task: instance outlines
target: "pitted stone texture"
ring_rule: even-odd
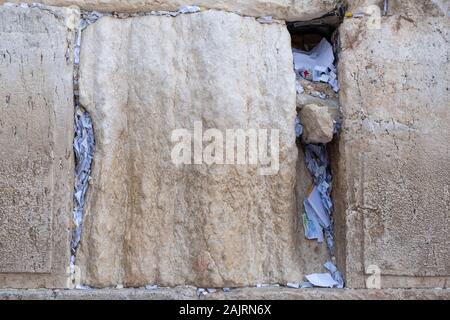
[[[144,0],[140,1],[136,0],[42,0],[38,2],[50,5],[63,6],[69,6],[74,5],[86,10],[93,10],[105,12],[126,12],[133,13],[165,10],[170,11],[175,11],[182,6],[195,4],[207,9],[214,9],[237,13],[243,15],[257,17],[270,15],[277,19],[284,20],[309,20],[320,17],[333,10],[336,6],[337,0],[199,0],[195,1],[177,0]],[[10,0],[8,2],[23,2],[32,3],[36,1],[32,0]],[[0,0],[1,3],[6,1]]]
[[[170,17],[147,16],[126,19],[102,18],[83,32],[80,81],[80,100],[93,117],[97,143],[92,184],[87,198],[86,218],[78,264],[82,269],[84,283],[97,287],[115,285],[136,286],[154,283],[164,286],[187,284],[210,287],[253,285],[259,283],[297,281],[303,279],[299,238],[295,200],[295,168],[297,157],[294,128],[296,92],[289,32],[279,24],[263,25],[253,19],[216,11],[208,11],[203,13]],[[175,166],[171,160],[171,131],[182,127],[192,132],[195,121],[201,121],[204,130],[217,127],[224,135],[226,129],[276,129],[280,131],[280,166],[277,175],[260,176],[256,166],[218,165],[193,165]]]
[[[389,0],[388,5],[388,15],[403,15],[412,16],[410,15],[419,16],[446,16],[449,9],[450,0],[410,0],[406,1],[400,0]],[[384,0],[348,0],[349,7],[347,8],[351,11],[358,12],[370,10],[371,15],[374,11],[369,8],[371,6],[377,6],[380,8],[380,12],[383,12],[384,6]]]
[[[66,270],[69,260],[69,245],[71,206],[73,194],[73,157],[72,153],[73,133],[73,67],[70,56],[75,32],[71,28],[78,17],[78,12],[56,8],[12,8],[0,7],[0,108],[1,112],[0,129],[0,228],[0,287],[66,287]]]
[[[447,287],[450,274],[450,198],[449,194],[450,176],[450,131],[448,42],[449,38],[449,19],[399,15],[382,19],[381,30],[367,28],[362,20],[347,20],[340,28],[342,47],[339,63],[341,91],[340,97],[344,120],[339,147],[339,161],[336,170],[338,185],[335,190],[338,237],[344,235],[346,252],[340,251],[341,265],[346,265],[347,284],[351,287],[364,287],[364,272],[371,265],[377,265],[382,270],[382,287]],[[346,231],[339,230],[339,220],[346,227]]]

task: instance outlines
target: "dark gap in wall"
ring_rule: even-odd
[[[309,77],[305,77],[305,73],[296,71],[297,101],[297,121],[296,128],[297,138],[296,142],[300,152],[306,160],[306,165],[310,167],[312,151],[319,152],[326,160],[326,171],[330,175],[326,181],[332,186],[321,196],[322,202],[333,201],[332,209],[328,210],[331,222],[330,227],[323,227],[324,240],[327,244],[330,255],[330,261],[337,265],[338,269],[345,268],[342,264],[342,250],[345,246],[343,242],[342,222],[340,218],[334,219],[335,207],[333,198],[339,196],[334,189],[337,183],[332,175],[339,159],[336,158],[336,147],[339,143],[338,139],[341,120],[338,90],[335,86],[325,80],[318,81],[314,75],[314,82],[312,75],[316,73],[314,68],[308,72]],[[291,35],[291,42],[293,51],[300,52],[308,54],[325,39],[329,42],[326,46],[328,51],[333,50],[334,63],[322,73],[327,80],[328,75],[337,76],[338,55],[340,47],[338,29],[344,18],[347,7],[340,2],[335,10],[320,18],[309,21],[288,22],[287,27]],[[333,121],[332,134],[328,134],[329,140],[320,143],[305,141],[305,127],[301,120],[300,113],[303,108],[309,104],[319,105],[322,113],[328,113]],[[314,183],[315,187],[322,190],[321,179],[317,179],[317,174],[320,170],[313,172],[308,168],[312,176],[316,175]],[[308,216],[306,206],[298,208],[299,216]],[[316,163],[323,166],[324,162],[315,158]],[[303,131],[299,137],[298,123]],[[332,274],[333,278],[339,282],[339,276]],[[308,232],[306,226],[305,236]]]
[[[339,3],[336,9],[326,15],[314,20],[306,21],[288,22],[287,27],[292,39],[292,47],[298,49],[305,51],[309,51],[320,42],[322,38],[326,38],[331,44],[335,43],[334,38],[335,32],[343,21],[346,9],[346,7],[343,3]]]

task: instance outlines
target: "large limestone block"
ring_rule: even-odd
[[[348,20],[340,27],[342,50],[339,63],[341,91],[340,98],[344,115],[344,123],[338,150],[339,159],[336,169],[338,185],[334,190],[337,201],[337,234],[345,245],[338,249],[341,263],[346,269],[347,284],[351,287],[364,287],[366,276],[379,268],[382,274],[381,283],[382,287],[442,287],[448,285],[450,273],[450,165],[449,50],[449,18],[398,15],[382,19],[381,29],[367,28],[364,21]]]
[[[148,16],[124,19],[105,17],[87,28],[83,34],[80,76],[80,100],[93,117],[97,144],[90,191],[87,198],[86,217],[77,264],[81,267],[83,283],[99,287],[114,285],[137,286],[153,283],[164,286],[187,284],[211,287],[242,286],[276,282],[280,283],[302,279],[302,266],[298,244],[301,240],[296,210],[295,191],[297,149],[295,143],[295,76],[293,72],[289,33],[283,25],[262,25],[253,19],[216,11],[208,11],[203,13],[170,17]],[[226,129],[279,129],[279,170],[273,175],[263,176],[256,165],[176,165],[171,161],[172,129],[185,128],[192,133],[196,121],[205,129],[215,128],[224,134]]]
[[[73,65],[71,61],[71,53],[74,35],[73,27],[78,16],[76,11],[51,8],[0,8],[0,159],[0,287],[66,287],[66,270],[69,260],[70,221],[72,205],[73,189]]]
[[[257,17],[271,15],[275,18],[282,20],[309,20],[320,17],[333,10],[336,6],[337,0],[199,0],[195,1],[177,0],[71,0],[42,0],[38,2],[46,4],[60,6],[69,6],[74,5],[86,10],[94,10],[106,12],[142,12],[156,10],[161,10],[176,11],[179,7],[194,4],[209,9],[214,9],[227,11],[249,16]],[[36,1],[32,0],[10,0],[7,2],[25,2],[32,3]],[[8,1],[0,0],[0,3]]]

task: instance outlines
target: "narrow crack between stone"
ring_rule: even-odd
[[[74,89],[74,103],[75,107],[74,114],[74,141],[73,145],[75,156],[75,176],[74,191],[73,226],[71,244],[70,268],[72,284],[75,288],[84,288],[78,283],[80,274],[76,269],[76,254],[80,243],[83,223],[86,193],[89,185],[91,169],[95,148],[95,141],[93,124],[92,119],[88,112],[80,105],[79,98],[79,69],[81,41],[82,32],[85,27],[97,20],[99,16],[89,13],[83,13],[76,34],[76,41],[73,54],[74,64],[73,89]]]
[[[330,260],[324,264],[324,268],[328,270],[329,274],[318,274],[306,275],[308,282],[289,285],[295,287],[325,286],[343,288],[344,282],[342,274],[337,270],[335,254],[334,233],[333,204],[331,193],[333,183],[332,178],[327,144],[338,137],[341,120],[338,92],[339,88],[337,76],[336,59],[339,45],[337,29],[342,22],[346,7],[342,3],[336,10],[318,19],[310,21],[288,23],[288,29],[291,33],[294,62],[294,70],[296,74],[297,108],[296,133],[299,152],[304,151],[306,166],[313,180],[313,184],[303,202],[303,208],[299,208],[302,219],[305,236],[308,240],[316,240],[320,243],[325,241],[329,252]]]

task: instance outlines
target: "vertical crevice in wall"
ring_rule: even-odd
[[[93,126],[91,117],[84,108],[77,104],[75,108],[75,136],[74,141],[75,163],[75,175],[74,198],[73,220],[74,226],[71,243],[71,264],[75,265],[76,252],[80,242],[83,221],[85,197],[89,183],[91,168],[95,146]]]
[[[73,81],[75,110],[74,111],[74,141],[73,145],[75,156],[75,175],[74,194],[73,223],[71,245],[70,270],[74,287],[79,288],[84,288],[79,283],[79,276],[75,276],[76,270],[76,254],[80,243],[83,223],[85,204],[85,199],[89,184],[91,169],[95,148],[95,141],[93,124],[92,119],[88,112],[80,105],[79,98],[79,69],[82,31],[90,24],[95,22],[101,15],[94,12],[82,13],[76,37],[76,43],[73,54],[74,64],[74,74]]]
[[[321,274],[305,275],[312,286],[341,288],[345,285],[342,275],[336,268],[335,248],[332,191],[333,182],[328,144],[337,139],[341,122],[341,117],[338,94],[339,90],[336,67],[337,63],[338,37],[337,30],[343,19],[345,12],[345,4],[338,5],[336,10],[318,19],[312,21],[288,23],[288,29],[291,34],[294,59],[294,68],[296,75],[297,105],[296,134],[299,151],[304,153],[305,164],[313,180],[313,184],[304,199],[303,208],[299,208],[303,223],[304,232],[307,239],[326,243],[330,258],[323,266],[330,272],[327,274]]]

